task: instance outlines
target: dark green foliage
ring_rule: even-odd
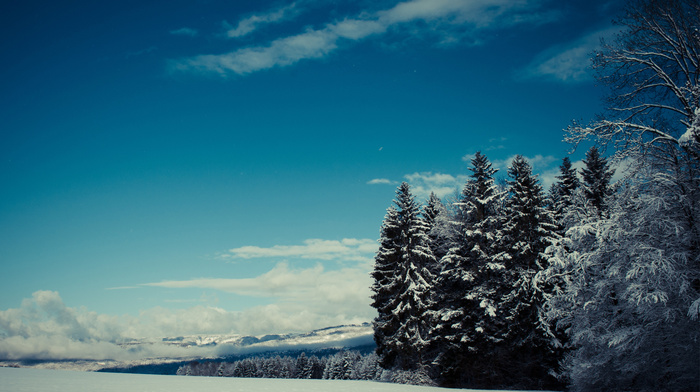
[[[504,214],[505,220],[501,232],[500,243],[501,253],[493,258],[502,265],[494,274],[484,276],[484,280],[490,283],[493,294],[489,317],[483,319],[484,345],[479,351],[483,352],[490,367],[490,377],[486,384],[502,387],[515,388],[533,386],[556,386],[556,381],[546,376],[556,365],[559,359],[555,348],[556,344],[547,332],[549,328],[540,321],[540,312],[544,302],[543,288],[533,284],[536,274],[546,268],[547,263],[543,253],[557,236],[550,211],[545,208],[542,189],[528,162],[521,156],[516,156],[508,170],[509,177],[508,186],[509,197],[506,202]]]
[[[564,157],[560,166],[560,175],[556,177],[559,180],[554,184],[553,184],[551,193],[553,199],[552,208],[556,221],[560,222],[567,209],[573,205],[575,192],[580,187],[580,182],[577,176],[577,170],[572,167],[572,163],[568,157]]]
[[[609,184],[615,171],[610,169],[607,160],[601,156],[597,148],[593,146],[587,153],[584,162],[585,166],[581,171],[583,179],[583,186],[584,194],[591,204],[597,211],[598,215],[604,214],[606,208],[606,204],[605,200],[612,192]]]
[[[377,309],[378,315],[374,321],[375,339],[381,366],[387,369],[395,368],[405,370],[422,368],[427,359],[423,357],[429,343],[431,297],[434,278],[433,273],[436,261],[431,250],[427,224],[421,216],[420,206],[416,202],[407,183],[402,183],[396,191],[397,197],[394,202],[396,206],[388,209],[381,231],[380,247],[375,259],[375,267],[372,275],[375,282],[372,287],[374,293],[372,306]]]
[[[435,326],[433,330],[438,351],[436,358],[437,368],[437,377],[443,385],[458,386],[469,384],[473,385],[480,376],[479,365],[481,352],[479,348],[485,338],[481,324],[490,311],[490,298],[495,294],[490,285],[493,281],[487,278],[501,268],[492,258],[497,254],[496,246],[500,228],[499,205],[504,192],[499,192],[493,178],[496,171],[485,156],[478,151],[472,161],[470,178],[464,186],[461,197],[456,205],[458,214],[454,217],[456,233],[452,238],[452,245],[441,261],[442,268],[438,287],[436,291],[441,297],[436,301],[437,306]]]

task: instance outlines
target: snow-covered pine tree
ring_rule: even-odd
[[[555,193],[555,201],[553,205],[553,210],[555,219],[559,223],[565,212],[573,203],[575,192],[579,187],[580,182],[577,176],[577,169],[572,167],[572,163],[568,157],[564,157],[560,166],[560,175],[556,177],[558,181],[554,183],[552,193]]]
[[[599,216],[605,212],[606,208],[606,198],[611,195],[612,191],[610,187],[610,182],[615,171],[610,169],[609,164],[605,158],[601,156],[597,148],[594,146],[589,149],[583,161],[585,165],[581,172],[583,179],[583,189],[585,195],[593,207],[595,207]]]
[[[506,203],[505,220],[500,245],[504,251],[494,260],[502,260],[504,268],[498,277],[494,291],[497,302],[493,304],[491,324],[483,324],[484,333],[493,346],[480,348],[483,352],[488,353],[489,365],[492,369],[492,381],[506,387],[551,387],[557,383],[548,373],[557,366],[559,353],[557,343],[549,333],[550,329],[540,317],[546,290],[550,289],[536,284],[535,275],[547,267],[547,259],[544,255],[545,249],[557,239],[557,229],[550,211],[544,207],[542,189],[528,162],[522,156],[517,155],[508,170],[508,189],[510,196]]]
[[[372,298],[372,305],[379,313],[373,322],[374,338],[377,345],[376,351],[379,357],[379,364],[385,368],[391,368],[394,364],[398,354],[394,347],[394,336],[399,327],[400,320],[394,317],[392,305],[395,299],[400,293],[400,286],[397,277],[401,261],[401,246],[402,236],[399,219],[399,213],[394,206],[389,206],[381,228],[379,249],[375,257],[374,269],[372,275],[374,282],[372,288],[373,293]]]
[[[295,367],[295,371],[292,377],[293,378],[306,379],[311,378],[306,376],[310,374],[309,360],[303,351],[296,359]]]
[[[449,249],[451,233],[451,221],[447,210],[438,196],[431,192],[424,209],[423,216],[427,225],[430,242],[430,246],[434,256],[439,262]]]
[[[480,360],[480,354],[477,349],[479,342],[483,337],[483,332],[480,326],[491,314],[494,293],[492,286],[503,266],[492,259],[498,252],[496,247],[501,223],[498,208],[503,194],[495,184],[493,176],[497,171],[483,154],[477,152],[472,160],[471,175],[463,189],[461,197],[457,204],[458,212],[454,225],[457,229],[457,234],[453,237],[453,244],[441,262],[442,270],[436,292],[439,296],[434,333],[439,353],[437,357],[439,379],[443,385],[458,386],[473,385],[480,371],[478,364]]]
[[[424,367],[429,359],[424,357],[429,343],[431,296],[435,278],[431,272],[436,261],[431,251],[427,225],[421,215],[421,208],[410,191],[410,186],[404,182],[396,190],[397,197],[394,201],[396,207],[389,207],[381,230],[380,247],[375,259],[375,266],[372,275],[375,281],[372,287],[374,293],[372,306],[377,309],[378,315],[374,322],[375,339],[381,366],[385,368],[416,369]]]
[[[324,363],[316,355],[312,355],[305,361],[306,363],[300,373],[300,378],[305,379],[322,379],[325,367]]]

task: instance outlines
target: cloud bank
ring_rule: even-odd
[[[218,347],[179,347],[175,345],[151,345],[147,344],[119,346],[135,339],[152,339],[157,341],[164,337],[210,334],[264,335],[264,334],[308,331],[328,326],[363,323],[373,318],[368,298],[360,301],[364,305],[361,310],[351,309],[340,295],[332,293],[324,310],[318,310],[297,304],[273,304],[254,308],[241,312],[231,312],[220,308],[197,306],[186,309],[173,310],[158,307],[142,311],[137,317],[128,315],[118,316],[99,314],[83,308],[66,307],[57,291],[37,291],[18,308],[0,311],[0,360],[20,360],[29,359],[52,360],[78,359],[85,360],[115,360],[124,361],[148,358],[165,358],[202,357],[218,355]],[[332,304],[347,304],[332,312],[328,311]],[[322,289],[331,292],[330,288]]]
[[[537,2],[522,0],[412,0],[398,3],[390,8],[373,12],[368,12],[327,23],[321,28],[308,28],[302,33],[278,38],[265,45],[257,45],[238,49],[228,53],[203,55],[171,61],[170,68],[177,71],[215,73],[225,76],[231,74],[244,75],[263,70],[291,65],[303,60],[324,58],[342,45],[406,28],[413,36],[423,34],[437,36],[440,43],[447,44],[463,41],[468,39],[477,43],[479,35],[490,29],[503,28],[525,23],[537,23],[552,17],[539,12]],[[226,33],[230,37],[241,37],[249,34],[262,25],[286,19],[299,12],[298,7],[294,4],[269,13],[252,16],[241,21],[237,26]]]
[[[82,308],[73,308],[65,305],[57,291],[37,291],[17,308],[0,310],[0,359],[14,360],[25,359],[59,360],[63,359],[126,360],[159,357],[187,357],[213,355],[213,349],[204,347],[188,348],[160,345],[140,345],[125,349],[119,345],[134,339],[170,337],[203,334],[225,334],[258,335],[308,331],[335,325],[358,324],[372,320],[376,314],[370,305],[372,259],[378,248],[376,240],[362,239],[324,240],[320,239],[308,239],[302,245],[262,247],[249,246],[231,249],[226,256],[231,259],[280,258],[311,259],[336,262],[329,268],[320,262],[309,268],[293,268],[288,261],[279,261],[269,270],[252,278],[200,278],[154,282],[118,287],[125,290],[137,288],[166,289],[184,289],[199,288],[264,299],[267,304],[239,311],[229,311],[219,307],[199,305],[183,309],[169,309],[157,307],[141,311],[138,316],[126,315],[118,316],[101,314]]]

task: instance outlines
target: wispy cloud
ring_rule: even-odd
[[[553,163],[558,161],[558,158],[550,155],[546,156],[540,154],[536,155],[532,157],[523,156],[532,167],[535,172],[539,170],[549,168]],[[512,155],[506,159],[494,160],[492,162],[492,166],[500,170],[505,170],[511,165],[513,160],[515,159],[516,155]]]
[[[173,30],[170,31],[170,34],[175,35],[185,36],[194,37],[198,35],[199,34],[198,30],[192,28],[184,27],[179,29]]]
[[[367,184],[371,185],[375,185],[379,184],[384,185],[389,185],[396,184],[396,181],[394,181],[384,178],[376,178],[367,182]]]
[[[287,37],[273,41],[269,46],[245,48],[224,55],[203,55],[177,61],[171,63],[171,68],[176,70],[187,71],[215,72],[224,75],[230,72],[242,75],[278,66],[284,66],[293,64],[303,59],[322,58],[336,48],[337,35],[325,30],[311,30],[295,36]]]
[[[369,267],[360,267],[356,266],[337,270],[327,270],[319,263],[311,268],[303,268],[297,269],[291,268],[287,262],[280,262],[273,268],[265,273],[253,278],[203,278],[174,281],[167,281],[143,284],[146,286],[176,289],[185,288],[191,288],[210,289],[252,297],[277,298],[287,302],[305,303],[309,309],[324,309],[328,311],[339,307],[343,309],[363,305],[369,306],[369,301],[371,281],[369,277]],[[327,305],[333,303],[332,308]]]
[[[561,82],[574,83],[592,80],[591,65],[591,60],[594,50],[600,48],[600,39],[609,39],[619,32],[619,27],[598,30],[588,34],[572,42],[550,48],[536,56],[532,63],[520,72],[519,76],[526,79],[533,78],[543,78]]]
[[[239,295],[271,300],[271,304],[243,311],[234,318],[229,318],[228,330],[232,328],[239,333],[271,333],[271,331],[304,331],[331,325],[366,322],[373,317],[373,311],[370,305],[371,288],[371,263],[361,262],[339,269],[329,270],[319,263],[309,268],[292,268],[288,262],[280,262],[267,272],[251,278],[201,278],[147,283],[143,285],[151,288],[216,290]]]
[[[383,34],[390,30],[418,22],[423,22],[423,29],[431,34],[442,34],[441,42],[447,42],[466,35],[476,35],[484,30],[524,23],[533,23],[536,14],[537,2],[523,0],[519,1],[499,0],[412,0],[399,3],[391,8],[375,12],[365,12],[360,15],[325,24],[322,28],[308,29],[303,33],[276,39],[267,45],[261,45],[243,48],[224,54],[203,55],[172,61],[170,65],[173,70],[184,71],[214,72],[225,76],[231,73],[242,75],[275,67],[292,65],[302,60],[322,58],[339,48],[341,41],[352,42]],[[237,37],[250,33],[261,24],[274,22],[283,19],[296,8],[291,6],[266,14],[252,16],[240,22],[236,28],[229,30],[229,36]]]
[[[239,38],[250,34],[262,26],[290,19],[301,13],[296,3],[292,3],[292,4],[282,7],[263,13],[255,14],[247,17],[239,21],[236,27],[228,29],[226,35],[231,38]]]
[[[463,186],[467,179],[467,175],[462,175],[454,176],[449,174],[428,172],[418,172],[403,176],[411,186],[412,193],[420,200],[426,200],[432,192],[437,196],[442,198],[459,190]]]
[[[230,249],[227,254],[222,255],[223,258],[232,259],[277,258],[295,258],[325,260],[350,261],[365,261],[370,260],[379,247],[375,239],[362,239],[346,238],[341,240],[308,239],[304,241],[302,245],[277,245],[270,247],[246,246]]]

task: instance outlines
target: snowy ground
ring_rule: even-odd
[[[403,385],[365,381],[313,380],[258,379],[170,376],[83,372],[37,369],[0,368],[0,392],[127,392],[186,392],[195,391],[218,392],[330,392],[443,392],[450,390],[441,388]]]

